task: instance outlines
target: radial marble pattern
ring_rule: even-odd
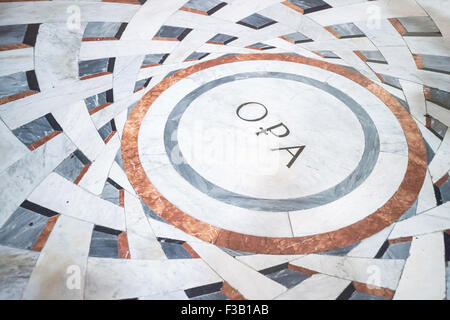
[[[0,299],[260,299],[329,300],[448,299],[450,292],[450,0],[287,0],[217,0],[5,1],[0,2]]]

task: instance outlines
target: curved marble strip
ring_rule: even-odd
[[[329,250],[348,245],[377,233],[400,217],[415,201],[419,193],[425,177],[426,169],[426,152],[422,137],[415,122],[399,102],[387,91],[367,78],[344,67],[314,59],[290,55],[266,54],[233,55],[203,62],[177,72],[164,80],[147,93],[134,109],[126,123],[122,139],[122,157],[125,169],[132,185],[143,200],[160,216],[178,228],[202,240],[233,249],[268,254],[301,254]],[[284,238],[258,237],[225,230],[198,220],[177,208],[161,195],[149,181],[139,159],[138,148],[138,135],[141,122],[151,105],[163,91],[176,82],[198,71],[217,65],[246,60],[280,60],[306,64],[324,69],[344,76],[364,87],[384,102],[398,120],[404,132],[409,149],[408,156],[408,166],[403,180],[397,192],[381,207],[366,218],[344,228],[330,232],[308,236],[300,237]]]

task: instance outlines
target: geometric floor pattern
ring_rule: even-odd
[[[143,299],[222,300],[226,299],[373,300],[449,299],[450,289],[450,0],[259,0],[178,0],[36,1],[0,0],[0,290],[0,299]]]

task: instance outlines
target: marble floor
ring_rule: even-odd
[[[0,299],[37,299],[246,300],[381,300],[450,299],[450,0],[256,0],[115,0],[53,1],[1,0],[0,5],[0,281]]]

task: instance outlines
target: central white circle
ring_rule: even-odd
[[[251,78],[222,84],[206,92],[193,101],[181,118],[177,134],[180,150],[188,164],[207,180],[229,191],[248,196],[271,199],[285,199],[311,195],[332,187],[342,181],[357,167],[364,150],[364,136],[361,125],[353,113],[344,103],[325,91],[303,83],[283,79],[261,78]],[[299,148],[287,150],[276,150],[280,148],[306,146],[291,167],[286,167]],[[265,111],[261,104],[267,109],[267,115],[258,121],[247,121],[242,119],[256,119],[262,117]],[[285,125],[276,127],[271,132],[264,129],[281,124]],[[276,137],[286,133],[286,126],[290,133],[284,138]],[[240,118],[236,112],[238,107],[250,102],[239,111]]]

